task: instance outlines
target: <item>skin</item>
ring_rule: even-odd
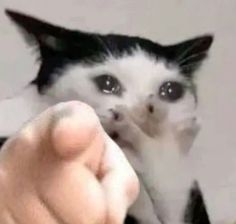
[[[100,123],[94,111],[88,105],[78,102],[68,102],[59,104],[46,110],[35,119],[27,124],[4,145],[0,153],[0,223],[9,224],[26,224],[30,223],[39,224],[118,224],[123,223],[127,210],[137,197],[139,190],[139,186],[137,177],[118,146],[107,136]]]

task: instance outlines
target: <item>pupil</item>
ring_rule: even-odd
[[[171,102],[175,101],[179,99],[183,96],[184,90],[182,85],[181,83],[172,81],[174,82],[168,81],[170,82],[165,82],[160,88],[159,93],[160,97],[164,100]]]
[[[106,94],[114,94],[118,95],[121,94],[121,86],[118,80],[114,77],[113,76],[104,74],[105,75],[101,75],[94,78],[94,80],[97,86],[100,91]]]

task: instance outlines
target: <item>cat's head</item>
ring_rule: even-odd
[[[182,119],[195,113],[197,98],[196,87],[194,83],[195,74],[206,57],[213,40],[212,35],[206,35],[198,37],[175,44],[167,46],[139,37],[112,34],[104,35],[71,30],[59,27],[31,17],[23,14],[7,10],[6,12],[11,19],[22,29],[28,43],[37,47],[41,65],[37,76],[32,83],[37,87],[40,94],[45,94],[50,95],[59,101],[70,100],[81,100],[93,106],[100,116],[105,116],[110,109],[114,109],[119,105],[125,106],[137,116],[140,123],[152,116],[160,116],[159,120],[164,120],[168,122],[174,122],[179,119]],[[139,120],[143,117],[143,121]]]

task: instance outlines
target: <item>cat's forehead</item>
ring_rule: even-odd
[[[149,77],[154,80],[153,78],[161,80],[164,78],[180,78],[178,79],[184,78],[179,75],[178,67],[170,64],[163,58],[158,58],[147,52],[138,47],[132,49],[129,53],[126,53],[118,57],[114,57],[113,55],[107,56],[105,60],[101,63],[97,63],[91,66],[86,66],[88,75],[95,76],[105,73],[105,74],[109,74],[117,76],[119,78],[125,78],[129,81],[129,77],[133,81],[139,79],[144,80],[148,80]],[[82,67],[78,64],[78,69]]]

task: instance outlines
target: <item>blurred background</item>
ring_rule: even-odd
[[[32,52],[25,43],[17,30],[4,14],[4,8],[9,8],[21,11],[69,28],[80,29],[105,33],[111,32],[143,36],[164,44],[172,43],[198,35],[206,33],[214,33],[215,39],[209,59],[198,75],[199,90],[200,98],[199,110],[202,120],[202,130],[197,139],[191,153],[193,167],[200,181],[213,223],[220,223],[224,220],[229,224],[236,220],[236,115],[236,74],[235,70],[236,60],[236,0],[133,0],[14,0],[0,0],[0,100],[8,96],[14,95],[36,75],[38,66],[32,56]]]

